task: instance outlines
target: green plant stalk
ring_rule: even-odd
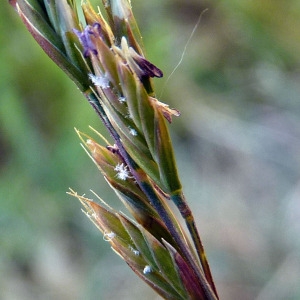
[[[188,230],[189,231],[196,249],[199,258],[207,281],[209,282],[212,288],[215,293],[215,295],[218,295],[217,292],[211,272],[210,268],[202,242],[197,228],[195,222],[192,212],[189,207],[184,197],[183,193],[179,193],[181,194],[177,194],[171,195],[171,199],[174,203],[178,209],[186,223]]]

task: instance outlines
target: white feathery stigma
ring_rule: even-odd
[[[110,233],[104,233],[103,238],[105,241],[109,241],[115,237],[117,235],[113,232],[108,232]]]
[[[117,171],[116,177],[121,180],[125,180],[130,177],[130,172],[127,166],[123,163],[119,164],[119,162],[116,167],[115,166],[114,170]]]
[[[129,247],[130,249],[134,254],[135,255],[137,256],[140,255],[140,252],[132,247],[131,246]]]
[[[120,103],[125,103],[126,102],[126,98],[122,96],[121,95],[118,99]]]
[[[98,86],[104,89],[111,87],[109,85],[109,80],[104,76],[97,76],[91,73],[90,72],[89,77],[95,86]]]
[[[137,131],[134,129],[130,127],[129,128],[129,133],[133,136],[137,136]]]
[[[143,274],[145,274],[145,275],[150,273],[151,271],[152,273],[152,270],[151,266],[147,265],[146,265],[143,270]]]

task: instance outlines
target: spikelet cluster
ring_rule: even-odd
[[[88,1],[84,1],[81,5],[84,21],[80,22],[75,0],[9,0],[32,35],[52,60],[71,78],[87,99],[109,131],[113,142],[109,143],[103,138],[105,145],[101,145],[93,138],[77,130],[84,147],[118,197],[128,209],[135,221],[116,211],[102,200],[95,202],[70,190],[70,194],[77,197],[85,208],[85,213],[103,234],[104,240],[110,243],[114,251],[125,260],[134,272],[166,299],[218,299],[217,294],[199,235],[191,212],[184,198],[167,125],[172,122],[172,117],[180,115],[179,111],[171,108],[157,99],[152,82],[153,77],[163,77],[162,71],[146,59],[143,50],[142,40],[128,0],[102,0],[106,13],[106,19],[100,11],[96,12]],[[169,205],[168,201],[173,201],[184,219],[193,241],[193,246]]]

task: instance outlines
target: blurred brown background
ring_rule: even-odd
[[[180,110],[183,116],[174,120],[171,131],[187,198],[196,216],[221,299],[296,299],[300,299],[300,58],[300,0],[211,1],[181,0],[150,1],[132,0],[132,5],[142,32],[149,59],[164,71],[164,78],[155,81],[158,95],[162,95],[161,100]],[[65,194],[69,187],[88,195],[91,188],[112,205],[124,210],[95,167],[80,146],[73,127],[88,132],[88,124],[104,132],[97,117],[76,88],[37,46],[11,7],[4,0],[0,12],[0,96],[0,298],[4,300],[51,299],[62,300],[105,299],[159,299],[113,252],[93,225],[81,212],[80,203]],[[199,14],[208,7],[193,38],[187,48],[183,62],[167,83],[167,78],[179,60]]]

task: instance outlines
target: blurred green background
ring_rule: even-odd
[[[187,198],[197,220],[221,299],[300,299],[300,46],[300,0],[213,0],[209,1],[183,0],[131,0],[142,33],[149,59],[164,71],[165,77],[154,82],[162,101],[180,110],[183,114],[170,125],[174,145]],[[106,299],[159,299],[111,250],[98,231],[82,213],[80,204],[65,193],[70,187],[89,196],[91,188],[113,206],[124,210],[80,145],[73,128],[88,132],[89,124],[105,133],[96,115],[75,87],[35,43],[11,7],[4,0],[0,12],[0,96],[0,298],[4,300],[51,299],[61,300]],[[168,76],[178,62],[199,14],[208,7],[193,38],[187,47],[183,62],[167,82]]]

